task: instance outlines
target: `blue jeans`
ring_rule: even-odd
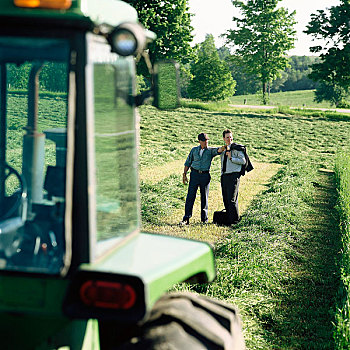
[[[201,221],[205,223],[208,219],[208,202],[209,186],[211,177],[209,173],[200,173],[193,171],[191,171],[188,191],[186,199],[185,208],[185,214],[183,220],[189,219],[192,216],[193,208],[198,188],[200,188],[201,202]]]

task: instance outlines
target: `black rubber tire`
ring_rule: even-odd
[[[241,350],[245,349],[245,345],[240,318],[235,307],[226,303],[190,293],[172,293],[166,295],[157,301],[147,321],[139,329],[140,333],[115,349],[128,350],[200,350],[208,349]]]

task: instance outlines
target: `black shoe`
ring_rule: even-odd
[[[241,217],[239,217],[238,220],[234,221],[232,224],[232,225],[236,225],[237,224],[241,221]]]
[[[179,224],[179,226],[189,225],[189,218],[184,218]]]

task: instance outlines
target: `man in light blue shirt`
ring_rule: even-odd
[[[187,173],[189,169],[191,169],[189,186],[185,206],[185,214],[182,221],[181,220],[180,225],[188,225],[191,217],[198,188],[200,188],[201,200],[201,222],[205,224],[208,220],[208,202],[209,186],[211,177],[209,172],[211,164],[213,158],[223,152],[224,147],[208,147],[208,136],[204,133],[199,133],[198,138],[200,145],[196,147],[192,148],[184,164],[183,183],[188,184]]]

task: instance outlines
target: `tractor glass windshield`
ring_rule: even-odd
[[[0,269],[55,274],[59,273],[63,267],[66,249],[64,224],[65,212],[66,145],[68,77],[69,45],[65,40],[37,38],[0,37],[0,97],[1,101],[0,114],[1,125],[0,130]]]
[[[120,57],[109,63],[94,63],[95,142],[96,175],[96,211],[98,251],[97,256],[127,235],[135,231],[139,224],[139,215],[137,181],[137,142],[135,129],[134,110],[131,99],[133,86],[134,68],[133,58],[124,58]]]

